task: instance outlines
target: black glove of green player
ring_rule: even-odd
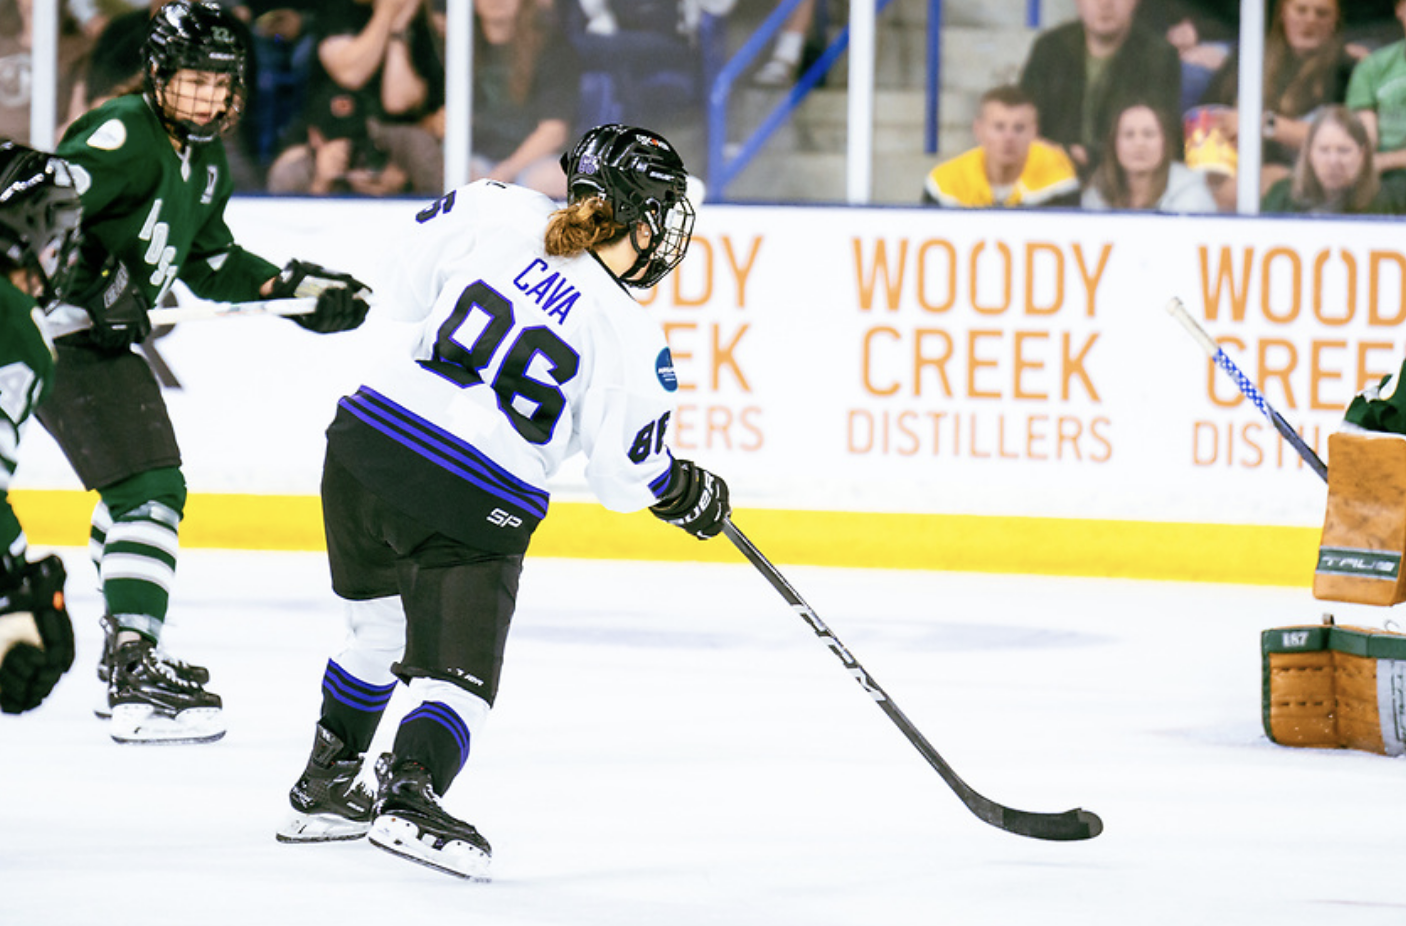
[[[317,303],[313,313],[291,316],[301,327],[319,333],[331,333],[357,328],[363,321],[369,308],[366,298],[371,292],[370,288],[349,274],[329,270],[313,263],[294,259],[289,262],[278,275],[270,293],[271,298],[317,298]]]
[[[145,293],[137,286],[124,264],[114,260],[109,263],[92,286],[72,299],[72,303],[86,310],[93,321],[88,335],[91,341],[100,347],[111,350],[118,350],[143,341],[151,333],[152,327],[148,314],[151,304]]]
[[[17,714],[37,707],[52,690],[60,677],[71,667],[74,657],[74,638],[71,622],[64,604],[63,593],[66,575],[62,561],[55,555],[32,563],[9,563],[7,574],[0,580],[9,586],[0,595],[0,712]]]
[[[686,460],[675,460],[668,487],[663,497],[649,510],[657,517],[686,531],[701,540],[712,538],[722,530],[723,521],[730,515],[728,488],[723,479]]]

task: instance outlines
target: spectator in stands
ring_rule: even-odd
[[[1345,49],[1339,0],[1282,0],[1272,15],[1264,53],[1261,193],[1290,174],[1306,137],[1311,113],[1320,106],[1343,102],[1355,60]],[[1227,106],[1220,117],[1227,121],[1237,121],[1239,54],[1231,54],[1213,80],[1201,102]]]
[[[473,0],[476,18],[471,179],[490,178],[526,186],[558,199],[566,199],[566,179],[558,161],[575,132],[581,80],[577,54],[550,10],[536,0]]]
[[[1212,77],[1222,65],[1238,40],[1240,0],[1151,0],[1139,4],[1134,22],[1166,38],[1177,50],[1181,62],[1182,84],[1180,112],[1185,112],[1200,100]]]
[[[318,10],[319,39],[303,124],[289,132],[299,140],[281,153],[269,169],[268,190],[277,193],[314,193],[353,192],[369,195],[436,194],[442,191],[443,155],[439,140],[419,122],[443,104],[443,70],[430,20],[420,0],[339,0]]]
[[[1018,86],[1010,85],[988,90],[981,98],[973,130],[979,146],[934,167],[925,180],[924,203],[952,207],[1021,207],[1077,205],[1080,187],[1074,166],[1061,147],[1037,139],[1038,119],[1034,103]]]
[[[1133,22],[1138,0],[1075,0],[1079,19],[1054,27],[1037,38],[1021,72],[1020,85],[1035,103],[1043,136],[1064,147],[1084,178],[1096,168],[1114,116],[1131,99],[1143,99],[1168,112],[1180,112],[1181,69],[1177,51],[1166,39]],[[1181,145],[1181,132],[1178,126],[1175,144]]]
[[[760,86],[785,87],[794,83],[800,66],[814,15],[815,0],[801,0],[784,21],[774,41],[770,58],[753,73],[752,82]]]
[[[1174,157],[1180,151],[1173,146],[1173,116],[1143,103],[1132,103],[1117,115],[1105,147],[1106,154],[1084,191],[1081,203],[1084,208],[1099,210],[1113,209],[1148,210],[1170,213],[1208,213],[1218,211],[1217,204],[1207,184],[1205,174],[1191,169]]]
[[[0,137],[25,144],[29,144],[32,68],[31,54],[33,0],[0,0]],[[91,43],[70,16],[64,15],[60,20],[58,51],[58,82],[55,113],[56,127],[61,128],[66,119],[67,101]]]
[[[1344,105],[1329,105],[1321,108],[1309,122],[1306,138],[1291,175],[1277,182],[1262,199],[1261,211],[1267,213],[1393,214],[1402,212],[1402,205],[1381,184],[1374,166],[1371,139],[1363,122]]]
[[[1362,122],[1373,142],[1375,167],[1384,185],[1397,194],[1406,193],[1406,40],[1399,40],[1375,51],[1355,67],[1346,92],[1346,104]],[[1406,0],[1396,0],[1395,12],[1402,25],[1406,27]]]

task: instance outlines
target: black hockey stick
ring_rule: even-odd
[[[1318,455],[1273,407],[1248,378],[1236,365],[1219,345],[1191,316],[1179,299],[1173,298],[1166,307],[1167,311],[1181,323],[1210,356],[1214,363],[1230,376],[1240,390],[1271,423],[1278,432],[1295,450],[1306,463],[1326,482],[1327,478],[1327,467]]]
[[[971,811],[983,821],[1013,834],[1039,839],[1064,841],[1090,839],[1102,833],[1103,823],[1095,813],[1078,808],[1061,813],[1030,813],[1006,807],[979,794],[961,779],[781,574],[728,519],[723,524],[723,532],[837,656],[849,672]]]

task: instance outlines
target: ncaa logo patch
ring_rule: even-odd
[[[656,374],[661,384],[668,392],[676,392],[678,384],[670,350],[666,347],[661,351],[656,359]]]

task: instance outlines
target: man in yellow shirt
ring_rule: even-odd
[[[1017,86],[1009,85],[991,89],[982,96],[973,129],[978,146],[933,168],[925,180],[924,204],[952,207],[1025,207],[1078,205],[1080,186],[1073,163],[1060,147],[1038,139],[1038,115],[1033,101]]]

